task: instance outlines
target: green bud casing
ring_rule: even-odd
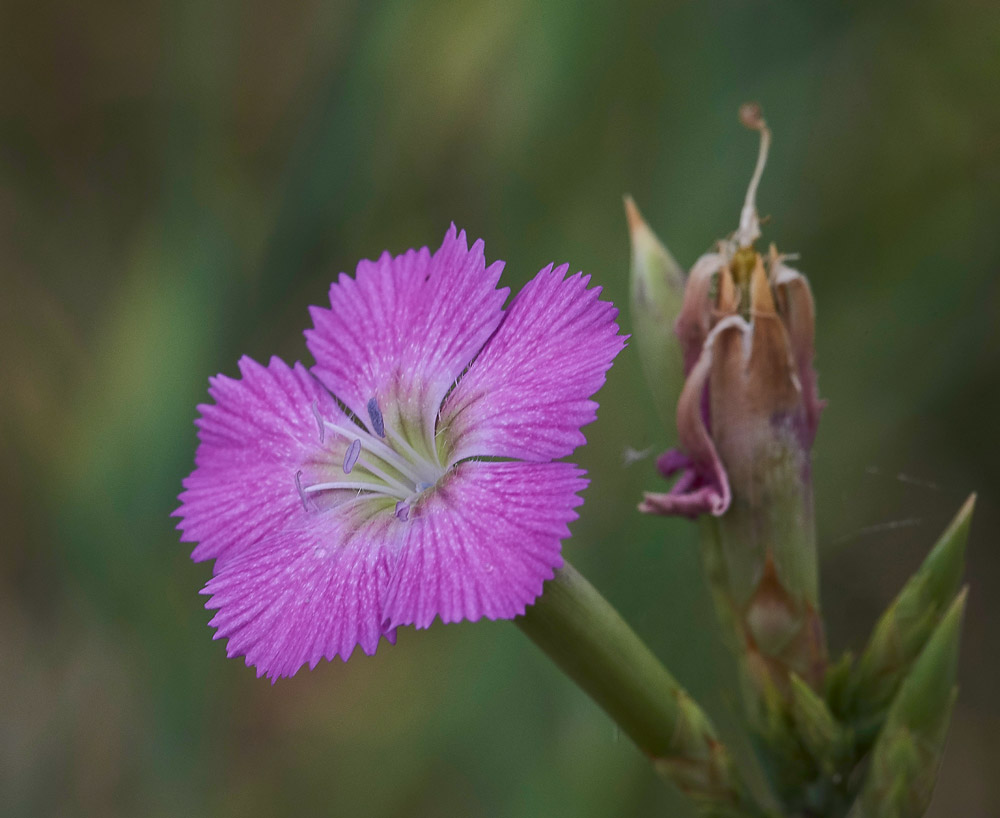
[[[631,241],[630,295],[634,342],[638,350],[643,370],[654,399],[654,404],[666,429],[671,430],[675,427],[676,406],[684,381],[683,365],[680,342],[673,328],[684,299],[685,276],[683,270],[645,221],[631,197],[625,197],[625,208]]]

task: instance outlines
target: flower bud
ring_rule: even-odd
[[[694,517],[705,515],[710,522],[704,527],[703,550],[717,608],[742,658],[749,707],[763,724],[772,687],[787,699],[789,674],[793,673],[816,689],[825,669],[826,651],[819,611],[815,532],[809,457],[821,409],[813,367],[814,305],[808,282],[772,244],[765,256],[754,247],[761,230],[755,200],[771,136],[758,109],[740,111],[743,122],[761,133],[761,149],[736,232],[698,260],[689,273],[675,331],[682,350],[686,380],[677,407],[678,448],[661,456],[657,465],[665,477],[678,477],[668,493],[647,493],[639,509],[648,513]]]
[[[630,288],[633,338],[638,350],[643,370],[654,399],[654,403],[664,423],[671,427],[675,424],[675,409],[684,379],[680,346],[673,328],[684,298],[684,274],[682,269],[646,223],[631,197],[625,197],[625,208],[631,240]]]

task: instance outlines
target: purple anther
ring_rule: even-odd
[[[385,434],[384,420],[376,398],[372,397],[368,402],[367,406],[367,410],[374,430],[379,437],[384,438]]]
[[[399,519],[404,521],[408,520],[410,508],[409,504],[405,501],[398,501],[395,507],[395,516]]]
[[[323,444],[325,440],[325,427],[323,419],[320,413],[317,400],[312,401],[312,410],[318,425],[320,443]]]
[[[360,455],[361,451],[361,443],[360,439],[355,439],[348,448],[345,454],[343,465],[343,470],[345,474],[350,474]]]

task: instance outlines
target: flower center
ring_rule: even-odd
[[[321,444],[330,433],[346,445],[342,462],[334,467],[335,478],[305,486],[301,483],[301,470],[296,475],[296,485],[305,507],[309,510],[313,495],[329,492],[349,492],[359,499],[370,497],[395,501],[395,515],[404,520],[408,518],[410,507],[420,494],[434,486],[447,470],[436,457],[433,461],[416,450],[399,431],[386,421],[374,396],[367,405],[371,429],[347,421],[338,423],[323,419],[315,403],[313,409],[317,419]]]

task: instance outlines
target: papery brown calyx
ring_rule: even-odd
[[[729,261],[723,253],[707,253],[696,262],[688,277],[684,303],[674,329],[681,343],[686,379],[677,410],[679,449],[666,452],[657,463],[665,477],[680,475],[669,493],[647,493],[639,509],[648,513],[695,517],[706,512],[719,517],[729,508],[733,493],[755,496],[754,481],[760,479],[760,458],[771,460],[777,449],[799,449],[804,479],[808,479],[808,459],[822,405],[818,398],[813,367],[814,306],[806,277],[786,265],[773,246],[766,261],[758,253],[742,251]]]

